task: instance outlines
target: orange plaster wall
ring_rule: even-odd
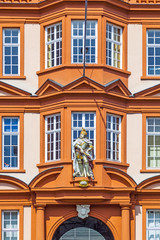
[[[49,78],[53,80],[58,82],[63,85],[66,85],[71,82],[83,76],[83,67],[81,66],[77,67],[75,64],[70,67],[64,67],[64,68],[59,66],[51,69],[53,70],[48,72],[47,71],[43,74],[40,74],[39,77],[39,87]],[[128,85],[128,75],[124,72],[120,70],[114,69],[112,68],[114,67],[98,66],[93,66],[87,65],[86,68],[86,76],[98,82],[103,85],[113,80],[118,79],[120,78],[124,83],[127,87]]]
[[[56,205],[51,207],[47,206],[46,211],[45,217],[46,219],[46,240],[52,240],[54,233],[59,226],[66,220],[70,218],[75,217],[77,216],[76,205],[60,205],[58,206]],[[113,206],[102,205],[104,206],[95,205],[91,205],[90,210],[89,216],[91,216],[99,219],[108,225],[114,236],[115,240],[120,240],[121,238],[121,212],[120,207],[116,206],[112,207]]]

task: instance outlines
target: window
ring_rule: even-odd
[[[60,157],[61,151],[61,118],[60,114],[53,114],[55,115],[47,116],[46,119],[46,155],[46,161],[48,161],[59,160],[61,156]]]
[[[62,65],[62,23],[58,23],[48,27],[46,27],[46,68],[48,68],[60,65],[61,63]]]
[[[114,67],[121,68],[122,68],[122,28],[111,24],[107,23],[106,28],[106,64]]]
[[[72,63],[83,63],[84,42],[84,21],[74,21],[76,20],[72,21]],[[97,21],[87,21],[86,28],[86,63],[97,63]]]
[[[18,158],[19,160],[19,118],[17,117],[4,117],[2,120],[2,163],[3,169],[10,168],[18,168],[19,163]]]
[[[147,165],[148,167],[153,168],[160,167],[160,118],[147,118],[147,140],[146,138],[147,146]]]
[[[160,30],[156,30],[152,29],[147,31],[147,71],[148,75],[160,75]]]
[[[81,113],[79,112],[75,112],[73,113],[72,114],[72,144],[73,146],[73,142],[80,136],[80,132],[82,131],[82,127],[86,130],[87,134],[87,138],[91,141],[92,141],[92,145],[94,146],[94,156],[96,152],[96,150],[95,146],[96,146],[95,142],[96,138],[96,114],[92,112],[85,112]]]
[[[160,239],[160,210],[148,210],[147,213],[147,240],[155,240]]]
[[[69,240],[67,239],[73,240],[77,240],[81,239],[88,240],[96,239],[101,240],[105,240],[105,238],[97,231],[93,229],[86,227],[78,227],[73,229],[72,229],[64,233],[62,237],[61,236],[60,240]]]
[[[20,75],[20,30],[15,28],[12,29],[8,28],[4,28],[3,31],[3,75]]]
[[[19,238],[19,212],[17,211],[2,211],[2,240],[18,240]]]
[[[106,152],[107,160],[120,161],[121,151],[120,152],[121,148],[121,117],[113,115],[111,115],[107,114],[107,121],[106,138]]]

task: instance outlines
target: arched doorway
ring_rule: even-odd
[[[54,235],[52,239],[53,240],[99,240],[114,240],[113,234],[112,233],[108,226],[98,219],[93,217],[89,217],[85,219],[81,219],[77,217],[73,217],[73,218],[67,220],[62,224],[59,226]]]

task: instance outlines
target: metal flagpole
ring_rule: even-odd
[[[83,57],[83,76],[85,76],[85,69],[86,55],[86,30],[87,16],[87,0],[85,0],[85,15],[84,30],[84,42]]]

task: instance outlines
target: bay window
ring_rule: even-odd
[[[122,68],[122,28],[118,26],[107,23],[106,26],[106,64],[110,66],[111,66],[118,68]]]
[[[73,20],[72,23],[72,30],[71,28],[72,36],[72,59],[72,63],[83,63],[84,45],[84,38],[85,26],[84,21],[80,20]],[[87,21],[86,28],[86,50],[85,48],[86,54],[86,63],[97,63],[97,21],[92,21]]]
[[[62,24],[61,22],[47,27],[46,28],[46,63],[46,68],[48,68],[60,65],[61,63],[62,65]]]
[[[73,112],[72,115],[72,145],[73,147],[73,143],[78,137],[79,139],[80,134],[82,130],[82,127],[86,130],[87,134],[87,138],[91,141],[94,148],[93,156],[94,155],[95,157],[96,151],[96,114],[93,112]],[[74,157],[73,155],[72,157]]]

